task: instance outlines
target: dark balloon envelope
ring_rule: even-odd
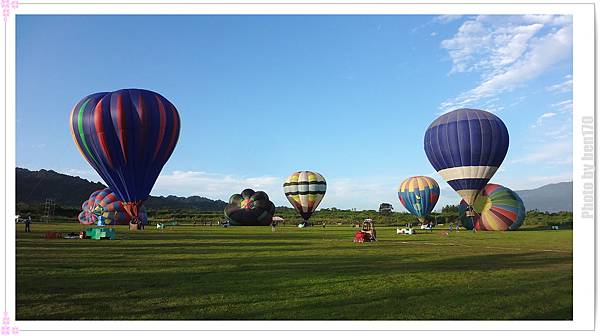
[[[235,194],[230,197],[229,202],[224,211],[225,215],[232,225],[249,226],[259,226],[270,225],[272,222],[272,218],[275,212],[275,206],[269,199],[267,194],[262,191],[255,191],[251,189],[244,189],[241,194]]]
[[[74,141],[82,155],[123,202],[124,209],[133,218],[139,220],[138,213],[142,202],[146,200],[161,170],[173,152],[179,136],[180,128],[180,120],[178,112],[174,105],[158,93],[140,89],[126,89],[113,92],[102,92],[89,95],[76,104],[71,113],[70,128]]]
[[[443,177],[454,190],[458,192],[468,205],[472,206],[477,194],[488,182],[495,173],[506,156],[509,144],[509,133],[503,121],[493,114],[482,110],[474,109],[459,109],[447,113],[437,118],[427,129],[424,140],[424,149],[429,160],[438,173]]]

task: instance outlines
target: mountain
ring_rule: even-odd
[[[16,167],[16,202],[40,204],[47,199],[53,199],[58,205],[70,207],[80,207],[84,200],[86,200],[92,192],[99,189],[106,188],[102,183],[96,183],[80,178],[58,173],[52,170],[45,170],[33,171]]]
[[[27,169],[16,167],[16,203],[38,204],[42,203],[47,199],[53,199],[55,203],[63,207],[79,208],[83,202],[89,198],[90,194],[96,190],[106,188],[102,183],[92,182],[81,178],[59,173],[52,170],[47,170],[31,171]],[[148,209],[193,209],[203,211],[223,211],[227,203],[220,200],[212,200],[204,197],[196,196],[187,197],[167,196],[151,196],[144,203]]]
[[[531,190],[521,190],[516,192],[522,199],[527,210],[532,210],[536,209],[540,211],[548,212],[571,211],[573,210],[573,182],[559,182],[561,183],[550,184]]]

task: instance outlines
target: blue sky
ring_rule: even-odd
[[[155,186],[152,195],[202,196],[223,200],[247,187],[266,191],[277,205],[288,205],[282,190],[283,179],[296,170],[319,171],[328,181],[328,191],[320,207],[376,209],[381,202],[392,203],[397,210],[403,210],[396,196],[399,182],[412,175],[429,175],[438,181],[442,190],[438,206],[456,203],[461,199],[432,168],[423,150],[423,135],[428,126],[438,115],[459,107],[481,108],[497,114],[506,123],[511,137],[508,155],[492,181],[516,190],[538,187],[548,183],[572,180],[572,21],[570,16],[429,16],[425,15],[321,16],[225,16],[61,16],[17,15],[17,81],[16,166],[32,169],[50,169],[96,181],[100,179],[76,149],[67,126],[71,107],[89,93],[135,87],[157,91],[176,105],[183,124],[178,144]]]

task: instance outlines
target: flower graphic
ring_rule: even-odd
[[[18,6],[18,1],[16,0],[11,1],[7,0],[2,0],[2,5],[4,21],[6,23],[11,10],[12,9],[16,9]]]
[[[10,324],[10,320],[8,312],[4,312],[4,316],[2,320],[2,326],[0,329],[0,334],[3,335],[18,335],[19,333],[19,329],[16,325],[11,326]]]

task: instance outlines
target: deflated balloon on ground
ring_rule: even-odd
[[[251,189],[245,189],[239,194],[235,194],[230,197],[228,206],[226,205],[224,212],[231,225],[250,226],[270,225],[275,211],[275,206],[269,199],[268,195],[263,191],[255,191]]]

